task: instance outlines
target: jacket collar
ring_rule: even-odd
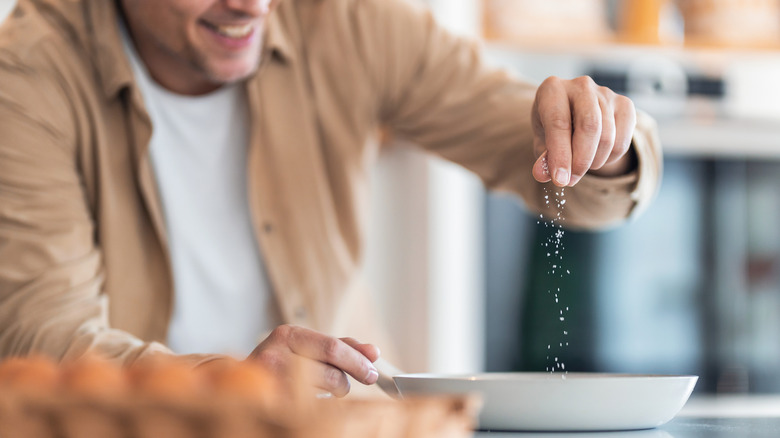
[[[134,82],[130,61],[124,53],[120,34],[118,1],[102,0],[85,0],[87,28],[86,43],[91,47],[99,81],[106,97],[113,98],[124,89],[132,86]],[[289,62],[295,60],[295,53],[291,39],[286,30],[279,9],[267,18],[263,47],[263,57],[271,61]]]

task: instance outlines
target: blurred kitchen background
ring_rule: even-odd
[[[640,373],[694,373],[701,376],[698,392],[780,392],[780,131],[780,0],[427,0],[439,20],[455,32],[483,40],[488,61],[538,83],[550,75],[571,78],[586,74],[635,100],[636,105],[656,117],[665,149],[665,173],[659,197],[644,215],[619,229],[597,233],[565,233],[565,266],[572,271],[562,284],[551,285],[540,244],[547,231],[510,196],[486,193],[477,179],[458,167],[420,154],[412,145],[392,144],[384,153],[375,174],[373,208],[366,274],[384,311],[384,322],[396,339],[396,361],[408,371],[469,372],[480,371],[544,371],[549,364],[547,344],[568,370]],[[10,11],[14,0],[0,0],[0,18]],[[552,287],[562,287],[558,305],[547,292]],[[565,325],[557,319],[561,306],[568,306]]]
[[[395,145],[386,152],[376,174],[373,225],[367,272],[386,311],[387,323],[401,345],[401,365],[407,369],[445,372],[496,371],[543,371],[551,365],[550,350],[569,370],[638,373],[693,373],[701,376],[697,392],[780,392],[780,8],[780,0],[428,0],[439,20],[456,32],[483,40],[488,61],[539,83],[550,74],[568,78],[589,74],[597,81],[633,98],[637,106],[657,118],[666,156],[662,190],[646,214],[618,229],[596,233],[566,232],[565,266],[572,271],[562,284],[551,284],[541,246],[548,231],[509,196],[484,192],[478,180],[456,166],[423,156],[408,145]],[[561,286],[560,304],[546,291]],[[558,321],[559,310],[568,305],[565,323]]]

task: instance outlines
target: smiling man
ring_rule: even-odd
[[[135,45],[150,73],[157,83],[173,92],[186,95],[199,95],[215,90],[223,84],[235,82],[246,78],[255,72],[259,64],[265,22],[278,0],[234,1],[175,1],[123,0],[120,4]]]
[[[339,336],[350,335],[373,341],[379,339],[372,306],[360,279],[369,171],[377,156],[380,125],[478,174],[489,188],[513,191],[532,209],[541,210],[543,185],[567,186],[566,223],[579,227],[611,226],[642,210],[658,187],[661,153],[650,120],[637,115],[631,102],[586,78],[550,79],[536,86],[483,66],[475,46],[440,29],[426,9],[408,0],[282,0],[22,0],[0,30],[0,355],[40,354],[62,359],[96,353],[128,364],[154,354],[181,354],[198,365],[220,358],[215,353],[244,355],[285,375],[293,361],[305,363],[315,386],[339,396],[349,392],[348,374],[366,385],[376,382],[377,347]]]

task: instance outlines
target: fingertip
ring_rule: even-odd
[[[371,368],[364,382],[366,385],[370,385],[375,384],[378,380],[379,376],[378,372],[375,368]]]
[[[548,183],[551,179],[549,171],[549,164],[548,164],[546,152],[540,156],[534,164],[532,170],[532,174],[535,180],[541,183]]]
[[[381,353],[379,348],[376,345],[368,343],[362,343],[353,338],[349,337],[343,337],[339,339],[351,347],[363,356],[368,359],[372,363],[379,359]]]
[[[561,167],[555,170],[554,181],[555,184],[560,187],[564,187],[568,185],[570,181],[570,175],[568,169]]]
[[[361,349],[361,353],[373,363],[379,358],[381,354],[380,349],[376,346],[372,344],[363,344]]]
[[[533,178],[538,182],[541,183],[547,183],[551,181],[551,178],[547,175],[535,169],[532,173]]]

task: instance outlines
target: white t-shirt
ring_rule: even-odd
[[[174,284],[174,307],[168,334],[168,346],[177,353],[221,353],[241,356],[250,353],[262,336],[279,323],[279,311],[268,282],[252,224],[248,200],[246,159],[249,129],[246,97],[240,85],[225,86],[207,95],[197,96],[178,95],[163,88],[151,78],[128,36],[127,31],[123,29],[124,48],[130,59],[135,77],[153,125],[153,132],[150,143],[150,154],[165,217]]]

